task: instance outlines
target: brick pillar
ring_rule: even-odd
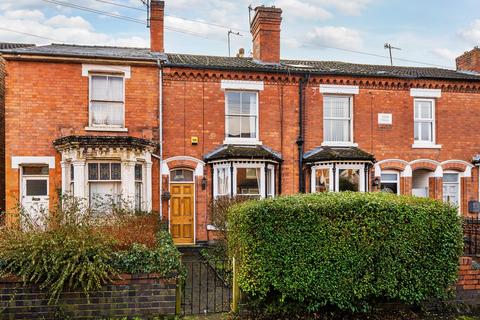
[[[150,4],[150,34],[151,52],[164,52],[164,1],[152,0]]]
[[[411,176],[407,176],[405,177],[401,176],[400,179],[400,194],[405,195],[411,195],[412,193],[412,178]]]
[[[255,8],[255,14],[251,23],[251,27],[250,27],[253,40],[253,58],[259,61],[269,63],[280,63],[280,30],[282,20],[281,16],[282,12],[281,8],[259,6]]]

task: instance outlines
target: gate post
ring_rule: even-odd
[[[238,313],[239,309],[240,295],[240,291],[238,281],[238,266],[235,258],[234,256],[232,260],[233,268],[233,280],[232,289],[233,293],[232,302],[232,312],[237,313]]]
[[[182,288],[181,288],[183,284],[181,279],[177,278],[176,285],[176,292],[175,311],[175,315],[181,315],[182,311],[181,309],[182,295]]]

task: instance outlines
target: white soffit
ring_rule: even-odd
[[[412,97],[425,98],[440,98],[441,96],[441,89],[429,89],[415,88],[411,88],[410,91],[410,96]]]
[[[221,80],[221,89],[242,90],[264,90],[264,85],[263,81],[253,81],[231,80]]]
[[[39,164],[48,165],[50,169],[56,168],[55,167],[55,157],[41,156],[12,156],[12,168],[14,169],[18,169],[20,165],[24,165]]]
[[[320,91],[321,93],[332,94],[359,94],[359,86],[345,85],[336,85],[322,84],[324,85],[320,85]]]
[[[84,64],[82,64],[82,76],[89,76],[89,73],[102,72],[123,73],[125,78],[129,79],[131,76],[131,70],[130,66],[107,65],[106,65]]]

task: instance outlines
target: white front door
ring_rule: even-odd
[[[23,210],[26,215],[25,217],[21,217],[21,219],[29,219],[29,222],[38,226],[43,226],[45,222],[45,219],[48,213],[49,203],[49,180],[48,176],[35,177],[27,176],[22,177],[22,206]]]

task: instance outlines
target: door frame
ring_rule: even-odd
[[[169,170],[169,174],[168,178],[169,182],[169,192],[171,192],[171,185],[178,184],[192,184],[193,186],[193,239],[193,243],[177,244],[181,246],[186,245],[195,245],[196,243],[196,224],[197,220],[196,211],[196,190],[195,181],[196,177],[195,174],[195,170],[193,170],[189,168],[174,168]],[[170,172],[174,170],[177,170],[180,169],[191,171],[193,175],[193,181],[189,182],[190,181],[171,181],[170,176]],[[169,199],[168,214],[168,228],[170,235],[171,233],[171,202],[170,204],[171,199]]]
[[[19,185],[20,203],[23,208],[24,204],[24,197],[26,197],[25,193],[26,191],[26,183],[24,186],[24,181],[25,183],[26,179],[30,179],[37,180],[46,179],[47,183],[47,194],[48,200],[47,207],[49,211],[50,209],[50,203],[51,199],[50,190],[50,174],[42,175],[24,175],[24,166],[28,166],[28,164],[25,164],[20,166],[20,172],[19,179],[20,177]],[[47,163],[48,170],[50,170],[50,168]]]

